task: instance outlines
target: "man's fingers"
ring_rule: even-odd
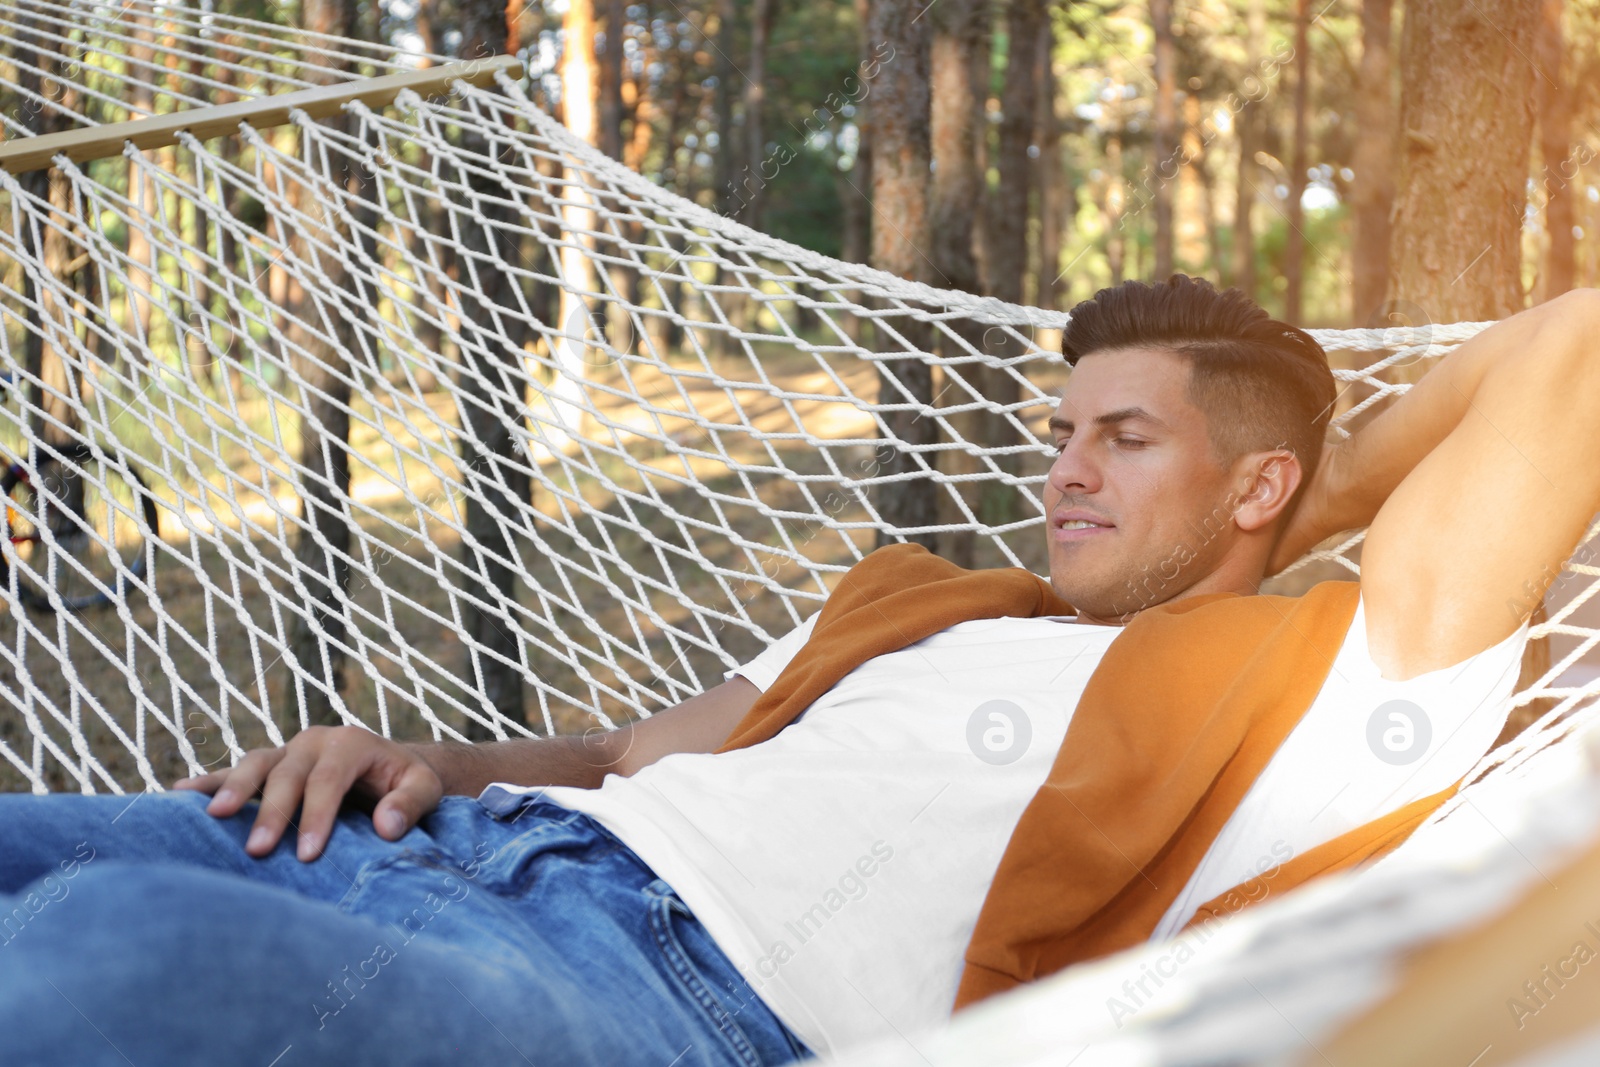
[[[302,861],[310,861],[320,856],[331,834],[341,806],[353,783],[369,771],[372,760],[366,752],[345,752],[345,759],[338,758],[345,747],[330,743],[324,750],[322,757],[310,771],[304,783],[296,856]]]
[[[259,791],[270,772],[283,759],[284,749],[261,749],[250,751],[234,768],[189,781],[203,781],[220,777],[220,781],[207,808],[209,814],[221,818],[234,815]]]
[[[283,756],[269,774],[261,791],[261,804],[246,845],[246,853],[256,857],[266,856],[275,848],[301,802],[307,777],[315,761],[315,753],[285,749]]]
[[[380,836],[388,840],[396,840],[416,824],[419,819],[438,805],[442,795],[442,785],[437,774],[425,763],[418,761],[407,768],[393,789],[380,800],[373,812],[374,827]]]
[[[304,862],[319,858],[333,833],[342,804],[358,782],[362,795],[381,797],[372,815],[379,834],[389,840],[398,839],[439,802],[444,789],[438,775],[424,759],[402,746],[358,728],[311,727],[278,749],[251,751],[234,769],[181,780],[176,787],[215,793],[206,810],[219,818],[238,813],[251,798],[260,794],[261,804],[245,846],[246,854],[259,858],[272,853],[299,811],[297,857]]]
[[[180,779],[173,783],[173,788],[194,791],[209,794],[214,794],[231,773],[231,770],[221,771]]]

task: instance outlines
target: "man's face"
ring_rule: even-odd
[[[1234,534],[1225,502],[1229,497],[1228,471],[1213,458],[1205,414],[1188,399],[1189,362],[1167,350],[1142,348],[1092,353],[1078,360],[1050,425],[1057,452],[1044,491],[1052,584],[1059,595],[1098,621],[1123,621],[1132,613],[1172,598],[1209,572],[1222,557]]]

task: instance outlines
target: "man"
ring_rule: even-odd
[[[1163,888],[1162,912],[1139,936],[1167,937],[1230,889],[1456,782],[1499,733],[1533,607],[1600,503],[1600,465],[1593,462],[1600,389],[1586,345],[1600,323],[1600,297],[1581,291],[1508,319],[1449,355],[1396,404],[1337,447],[1322,448],[1335,387],[1318,345],[1231,292],[1177,275],[1164,285],[1125,284],[1075,308],[1062,347],[1074,368],[1050,426],[1057,453],[1044,490],[1052,588],[1076,612],[968,619],[860,662],[761,743],[719,751],[763,704],[818,661],[815,617],[705,694],[608,735],[467,745],[400,745],[358,728],[314,729],[162,797],[0,797],[0,892],[15,894],[0,953],[0,1053],[6,1062],[515,1063],[777,1063],[895,1033],[910,1041],[951,1011],[967,945],[998,905],[985,895],[1016,863],[1037,871],[1051,856],[1014,856],[1007,841],[1057,759],[1095,760],[1072,746],[1117,640],[1185,604],[1277,605],[1258,586],[1328,534],[1369,524],[1355,614],[1312,699],[1185,879]],[[1149,665],[1149,686],[1181,686],[1182,648]],[[1065,895],[1076,872],[1048,868]],[[1155,884],[1142,860],[1126,877]]]

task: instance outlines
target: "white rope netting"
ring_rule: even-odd
[[[1066,371],[1056,349],[1064,315],[926,287],[765,237],[665,190],[577,141],[506,76],[432,100],[404,92],[394,104],[206,141],[0,177],[0,361],[13,383],[0,412],[0,448],[14,468],[0,645],[0,772],[8,789],[141,790],[227,762],[313,722],[359,722],[393,736],[464,739],[604,728],[681,702],[817,608],[835,578],[883,538],[930,538],[979,565],[1043,566],[1042,483],[1050,454],[1040,435]],[[20,2],[0,8],[0,87],[18,105],[0,116],[8,139],[91,124],[84,109],[112,121],[409,69],[430,58],[172,5]],[[1403,366],[1440,357],[1484,324],[1319,332],[1344,387],[1336,432],[1405,389]],[[1600,688],[1581,668],[1600,635],[1575,617],[1600,580],[1584,548],[1568,565],[1535,636],[1552,639],[1552,667],[1514,699],[1546,700],[1563,719]],[[1324,546],[1268,587],[1280,592],[1356,572],[1359,532]],[[109,604],[68,611],[72,597],[99,593]],[[92,502],[105,521],[74,521]]]

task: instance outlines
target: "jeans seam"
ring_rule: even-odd
[[[654,887],[647,887],[646,892],[654,898],[650,912],[652,931],[660,951],[679,980],[733,1051],[747,1067],[764,1067],[761,1056],[739,1026],[711,993],[709,987],[689,958],[687,951],[671,930],[671,913],[675,902],[682,906],[674,894],[656,892]]]

